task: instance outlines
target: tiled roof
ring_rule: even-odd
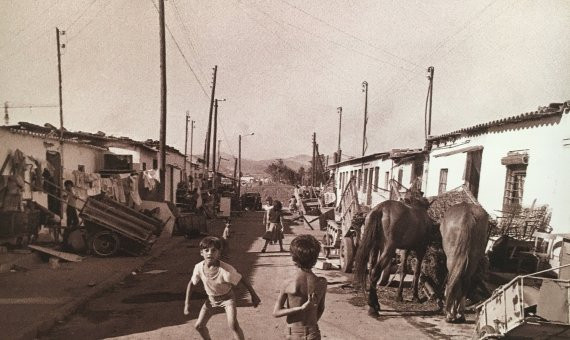
[[[552,103],[544,107],[539,107],[538,110],[525,113],[480,124],[464,128],[451,132],[435,136],[428,137],[428,141],[435,141],[449,137],[456,136],[469,133],[486,131],[488,128],[527,121],[536,120],[543,118],[570,112],[570,100],[563,103]]]
[[[391,151],[385,152],[381,152],[363,156],[347,160],[332,164],[327,167],[331,168],[335,168],[346,165],[361,163],[384,158],[396,159],[400,159],[406,157],[414,156],[420,154],[425,151],[421,149],[392,149]]]

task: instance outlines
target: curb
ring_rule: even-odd
[[[37,338],[38,334],[47,332],[58,322],[64,320],[88,302],[88,301],[101,294],[126,278],[134,270],[142,266],[161,255],[166,251],[183,242],[186,238],[179,237],[177,238],[171,238],[166,242],[151,249],[151,254],[147,257],[143,259],[132,268],[112,275],[85,294],[76,298],[52,311],[46,319],[31,323],[26,327],[15,334],[14,339],[24,340]]]

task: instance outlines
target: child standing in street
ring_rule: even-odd
[[[221,239],[214,237],[206,237],[200,241],[200,253],[204,260],[195,265],[191,279],[187,286],[184,310],[185,315],[189,315],[189,305],[192,288],[201,281],[203,284],[208,297],[200,311],[195,327],[203,339],[210,339],[209,333],[206,325],[213,313],[214,309],[224,308],[228,321],[228,325],[232,331],[233,339],[244,339],[244,334],[238,323],[237,318],[236,300],[234,292],[234,287],[241,285],[245,287],[251,295],[253,307],[257,307],[261,301],[251,285],[234,267],[220,260],[222,244]]]
[[[287,328],[286,335],[286,339],[295,340],[321,340],[321,335],[318,325],[318,321],[324,312],[327,283],[325,278],[316,276],[312,271],[312,268],[316,263],[321,247],[319,242],[312,235],[300,235],[291,242],[290,249],[293,261],[297,267],[297,270],[294,277],[284,282],[281,289],[273,311],[273,317],[279,317],[286,316]]]
[[[228,258],[229,246],[229,239],[231,236],[232,231],[231,230],[231,223],[230,219],[227,219],[226,221],[224,230],[222,234],[222,239],[223,243],[222,248],[222,258],[226,259]]]

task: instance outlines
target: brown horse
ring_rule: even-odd
[[[481,264],[484,259],[487,240],[488,224],[488,214],[481,206],[467,203],[460,203],[449,208],[445,213],[442,219],[440,229],[442,236],[443,248],[447,258],[448,279],[445,293],[446,299],[445,304],[446,322],[464,322],[465,296],[475,289],[481,278],[477,276]]]
[[[427,213],[429,203],[424,198],[412,200],[410,205],[398,201],[390,200],[382,202],[370,211],[365,220],[364,229],[357,252],[355,263],[355,277],[362,287],[366,287],[367,265],[371,259],[371,269],[369,279],[368,303],[370,315],[376,316],[380,310],[376,288],[379,279],[383,271],[388,271],[396,249],[412,250],[416,252],[418,260],[415,267],[413,283],[413,300],[418,302],[418,281],[422,259],[426,251],[433,224]],[[397,300],[402,300],[403,279],[400,279]],[[408,254],[406,250],[402,262],[405,263]]]

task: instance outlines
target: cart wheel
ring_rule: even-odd
[[[480,340],[481,339],[499,339],[495,330],[492,326],[487,325],[482,327],[478,334]]]
[[[341,242],[340,247],[340,262],[341,270],[346,273],[351,273],[353,268],[354,256],[354,246],[353,241],[351,237],[344,237]]]
[[[96,256],[104,257],[108,257],[114,255],[118,251],[119,247],[119,240],[118,236],[114,233],[110,231],[99,231],[94,234],[90,239],[90,249],[94,252]]]

